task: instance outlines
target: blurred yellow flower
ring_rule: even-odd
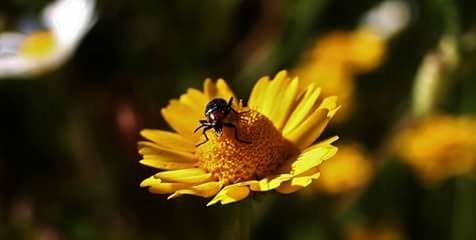
[[[94,8],[95,4],[95,0],[57,0],[48,5],[43,12],[43,21],[47,28],[46,30],[42,29],[28,33],[14,32],[8,32],[0,33],[0,78],[26,76],[32,76],[40,74],[57,67],[66,61],[73,53],[82,38],[92,26],[95,20]]]
[[[338,121],[344,120],[350,112],[352,99],[354,91],[354,74],[371,71],[380,65],[383,59],[386,45],[384,39],[369,29],[361,28],[351,32],[346,32],[340,31],[331,33],[318,40],[316,44],[298,65],[294,71],[302,80],[303,86],[313,83],[322,87],[322,96],[328,96],[337,95],[342,102],[345,103],[341,111],[336,116]]]
[[[361,225],[354,225],[350,227],[347,231],[346,238],[348,240],[400,240],[404,239],[403,234],[396,227],[388,226],[379,226],[373,227]]]
[[[354,93],[354,79],[356,74],[364,73],[372,71],[381,65],[385,57],[387,49],[387,42],[407,25],[410,19],[410,13],[408,5],[404,1],[391,0],[381,2],[373,8],[363,17],[359,27],[352,31],[338,31],[332,32],[317,40],[313,48],[305,53],[301,61],[293,71],[301,80],[304,87],[310,83],[314,83],[322,88],[322,93],[323,97],[337,95],[343,104],[342,108],[336,116],[336,121],[341,122],[347,118],[352,108],[352,100]]]
[[[439,115],[429,117],[400,132],[396,138],[394,148],[403,161],[413,168],[424,181],[425,183],[434,184],[453,176],[463,175],[469,173],[475,169],[476,165],[476,119],[469,117],[454,117],[446,115]]]
[[[312,83],[301,95],[298,90],[299,83],[297,78],[291,79],[285,71],[281,71],[271,81],[269,77],[262,77],[254,87],[246,107],[241,101],[233,105],[234,109],[239,112],[238,117],[230,117],[229,121],[237,125],[236,130],[224,127],[222,134],[217,134],[212,130],[207,133],[209,140],[201,145],[195,145],[204,142],[204,137],[200,134],[194,134],[194,130],[199,124],[199,120],[204,118],[203,112],[208,102],[216,98],[229,99],[235,96],[224,80],[220,79],[215,83],[207,79],[204,83],[204,90],[190,89],[178,99],[172,100],[168,106],[161,111],[164,118],[176,132],[171,132],[160,130],[144,130],[140,133],[149,141],[139,141],[139,153],[144,156],[140,163],[162,170],[141,183],[141,187],[148,187],[151,192],[159,194],[169,194],[170,199],[181,195],[188,194],[204,197],[214,197],[207,205],[218,203],[227,204],[247,198],[251,191],[257,192],[275,190],[282,193],[291,193],[307,186],[320,175],[318,166],[325,160],[333,156],[338,149],[331,144],[338,138],[335,137],[313,144],[339,108],[336,103],[336,97],[327,97],[322,101],[318,101],[320,90]],[[237,141],[236,136],[249,144]]]
[[[346,71],[353,73],[356,73],[370,71],[379,66],[384,55],[385,49],[385,40],[370,29],[363,27],[353,31],[348,32],[344,31],[338,31],[330,33],[318,40],[315,46],[311,51],[311,58],[307,60],[312,60],[316,63],[331,63],[334,65],[343,65]]]
[[[386,44],[385,39],[380,36],[370,29],[364,28],[360,28],[355,31],[351,33],[351,40],[349,44],[349,52],[347,53],[349,65],[355,72],[360,73],[368,72],[373,70],[377,68],[383,62],[383,58],[385,54],[386,48]]]
[[[314,185],[321,191],[332,194],[336,194],[345,193],[360,189],[368,183],[372,175],[372,168],[370,160],[362,147],[356,144],[346,144],[338,146],[339,150],[335,156],[322,164],[320,167],[321,175],[319,181],[316,181]]]

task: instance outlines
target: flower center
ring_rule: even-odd
[[[237,136],[235,136],[235,129],[227,127],[223,127],[223,133],[218,136],[214,130],[210,130],[206,133],[210,140],[196,149],[199,160],[199,166],[211,172],[213,176],[227,184],[259,178],[275,174],[278,169],[285,161],[298,152],[297,147],[289,141],[283,138],[281,132],[276,129],[271,121],[263,115],[253,109],[240,114],[240,117],[232,122],[236,127]],[[240,139],[249,143],[239,142]]]
[[[51,53],[54,48],[56,43],[53,35],[49,32],[45,31],[37,32],[31,34],[26,37],[21,46],[19,51],[21,55],[31,57],[43,57]]]

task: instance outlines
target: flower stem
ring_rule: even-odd
[[[421,117],[429,114],[435,111],[444,98],[459,62],[459,58],[457,48],[457,41],[454,36],[448,35],[442,37],[438,48],[426,54],[420,68],[417,73],[413,90],[413,94],[412,111],[414,116]]]
[[[223,239],[232,240],[246,240],[251,239],[251,226],[253,221],[252,210],[252,203],[249,199],[241,202],[235,206],[234,205],[232,211],[233,217],[231,224],[230,222],[230,227],[227,232],[223,235]]]
[[[455,180],[455,188],[453,208],[452,231],[452,240],[476,239],[476,230],[473,225],[476,220],[476,208],[473,203],[476,202],[476,195],[474,190],[476,185],[476,183],[473,179],[462,177]]]
[[[420,67],[416,75],[415,82],[413,88],[412,111],[414,117],[423,117],[436,111],[445,98],[449,87],[459,66],[460,61],[459,46],[460,30],[458,13],[454,0],[438,0],[433,2],[442,16],[444,23],[444,33],[440,40],[438,47],[426,54]]]

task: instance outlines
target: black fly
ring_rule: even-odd
[[[206,140],[196,145],[197,147],[205,143],[209,140],[206,134],[207,130],[214,129],[217,134],[221,136],[223,128],[224,127],[234,128],[235,139],[240,142],[249,144],[250,142],[240,139],[238,135],[238,129],[233,123],[224,121],[228,119],[227,118],[229,113],[232,112],[238,115],[241,114],[232,108],[233,97],[231,97],[228,102],[221,98],[216,98],[211,100],[207,105],[205,109],[205,114],[206,120],[199,120],[200,126],[195,129],[194,133],[203,127],[203,131],[202,133]]]

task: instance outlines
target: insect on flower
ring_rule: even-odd
[[[228,116],[231,112],[239,117],[242,112],[238,112],[232,108],[233,97],[231,97],[228,102],[222,98],[216,98],[211,100],[206,106],[205,110],[205,114],[206,120],[199,120],[200,126],[195,129],[194,133],[203,128],[202,134],[205,138],[205,140],[195,146],[197,147],[205,143],[209,140],[206,134],[207,131],[213,128],[218,136],[222,134],[224,126],[226,127],[234,129],[235,139],[242,143],[250,144],[251,142],[246,141],[239,138],[238,134],[238,130],[236,126],[230,120]]]
[[[140,134],[147,140],[138,142],[139,152],[143,157],[139,163],[158,169],[157,173],[143,180],[139,186],[148,188],[150,192],[158,194],[169,194],[169,199],[185,195],[194,195],[206,198],[214,197],[206,205],[227,204],[243,200],[253,193],[274,191],[285,194],[295,192],[308,186],[320,176],[320,164],[336,154],[337,148],[331,144],[337,140],[337,136],[322,140],[313,144],[339,109],[336,96],[319,99],[320,88],[311,83],[301,94],[299,78],[288,76],[287,71],[281,71],[272,78],[267,76],[260,78],[253,88],[246,105],[232,101],[237,98],[225,81],[220,79],[215,82],[209,79],[204,81],[203,90],[190,88],[177,99],[172,99],[167,107],[160,109],[164,118],[174,131],[154,129],[143,129]],[[202,134],[194,133],[199,119],[203,119],[197,131],[202,129],[205,133],[212,128],[216,134],[208,134],[209,141],[196,148],[196,144],[204,140]],[[241,139],[251,142],[245,145]]]

